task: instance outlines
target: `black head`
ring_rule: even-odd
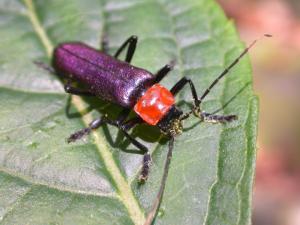
[[[157,125],[163,133],[169,136],[174,136],[182,133],[183,128],[182,124],[182,120],[180,119],[183,114],[183,112],[178,108],[174,105],[173,105],[166,115],[159,121]]]

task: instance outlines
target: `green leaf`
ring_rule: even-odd
[[[58,78],[33,65],[34,59],[51,63],[51,52],[58,43],[68,41],[82,41],[98,48],[103,32],[108,36],[111,53],[131,34],[139,35],[139,43],[132,64],[154,72],[174,58],[177,63],[175,69],[162,83],[169,88],[183,76],[192,78],[200,95],[217,76],[243,49],[231,22],[227,20],[222,11],[212,0],[107,0],[68,0],[64,1],[0,0],[0,7],[0,149],[0,224],[110,224],[142,224],[150,208],[159,187],[168,142],[156,130],[143,125],[132,132],[150,148],[153,158],[150,177],[146,184],[139,186],[136,181],[143,156],[122,152],[135,149],[115,128],[105,126],[85,139],[69,145],[65,140],[71,133],[86,126],[94,118],[105,112],[114,117],[121,109],[96,99],[73,97],[71,101],[71,111],[75,113],[75,118],[66,116],[66,108],[70,100]],[[201,123],[194,117],[185,123],[186,131],[176,139],[174,153],[166,188],[160,211],[155,223],[176,225],[189,224],[250,224],[251,194],[254,170],[257,114],[257,100],[253,93],[250,65],[246,56],[233,71],[214,88],[203,104],[203,111],[212,112],[221,108],[220,114],[238,114],[239,120],[226,125]],[[187,110],[192,99],[189,89],[185,88],[178,97],[179,105]]]

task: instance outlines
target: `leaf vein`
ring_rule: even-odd
[[[42,186],[57,190],[59,191],[72,193],[75,194],[79,194],[88,196],[103,197],[109,197],[118,198],[118,196],[113,194],[106,194],[102,193],[100,194],[96,192],[88,191],[80,191],[76,189],[68,188],[66,186],[60,185],[54,185],[47,182],[39,181],[37,181],[31,177],[24,174],[19,174],[14,171],[7,168],[1,167],[0,168],[0,172],[2,172],[11,176],[19,179],[31,185],[38,186]]]
[[[14,203],[10,206],[8,208],[5,213],[1,216],[0,222],[3,221],[4,221],[4,220],[8,215],[13,213],[13,212],[16,208],[16,206],[17,208],[19,204],[20,205],[25,196],[32,190],[32,187],[29,187],[28,190],[27,189],[24,193],[23,192],[21,196],[19,196],[17,200],[13,202]]]
[[[111,152],[108,147],[105,143],[104,139],[96,132],[92,132],[99,155],[103,160],[107,170],[111,176],[115,184],[119,194],[122,202],[127,209],[133,222],[137,225],[143,224],[145,217],[128,183],[122,174],[115,161]],[[34,6],[32,0],[24,0],[26,6],[28,10],[28,16],[38,36],[42,42],[46,50],[48,57],[51,57],[53,48],[53,46],[51,42],[37,17]],[[73,100],[73,103],[80,113],[84,108],[84,103],[81,98],[76,96]],[[84,124],[87,126],[93,119],[90,115],[86,115],[83,119]]]

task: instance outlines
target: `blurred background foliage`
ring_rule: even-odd
[[[229,17],[235,21],[242,39],[247,43],[266,33],[272,34],[274,38],[262,40],[250,54],[253,67],[255,93],[260,97],[260,112],[256,180],[254,192],[254,202],[253,225],[300,225],[300,219],[300,105],[300,22],[300,0],[218,0]]]

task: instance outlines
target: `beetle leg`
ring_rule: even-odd
[[[130,112],[130,111],[131,110],[126,108],[122,110],[118,116],[115,122],[118,126],[122,124],[123,124],[123,123],[126,119],[128,116]]]
[[[213,123],[223,123],[230,122],[234,120],[237,120],[237,115],[217,115],[204,112],[201,112],[201,116],[203,120],[203,121]]]
[[[159,83],[173,68],[175,64],[175,61],[171,61],[171,62],[160,69],[155,75],[154,83]]]
[[[101,51],[107,54],[108,54],[109,49],[109,45],[108,36],[104,33],[103,35],[102,33],[101,40]]]
[[[147,147],[142,144],[132,137],[126,130],[121,127],[123,126],[119,126],[119,127],[123,132],[125,136],[129,139],[131,143],[144,153],[143,159],[143,163],[139,178],[138,178],[140,183],[144,183],[148,178],[149,173],[151,164],[152,164],[152,159]]]
[[[184,77],[180,80],[172,87],[171,92],[174,96],[181,90],[182,90],[184,86],[188,83],[189,83],[194,101],[194,109],[190,112],[186,113],[183,117],[184,119],[188,117],[189,116],[191,112],[193,112],[195,116],[199,117],[202,120],[206,122],[217,123],[221,123],[230,122],[237,119],[237,115],[218,115],[207,113],[203,111],[201,111],[199,105],[200,105],[200,101],[198,98],[197,93],[195,87],[193,83],[190,79]]]
[[[68,143],[73,142],[74,142],[79,139],[86,135],[87,135],[93,130],[94,130],[98,129],[101,125],[105,123],[109,123],[113,125],[118,126],[126,119],[130,111],[129,109],[124,109],[120,114],[117,120],[115,121],[109,120],[106,116],[102,116],[101,118],[96,119],[91,122],[87,128],[84,128],[70,135],[70,136],[67,140]]]
[[[193,98],[194,102],[194,105],[197,106],[199,105],[199,102],[196,90],[194,85],[192,81],[192,80],[189,79],[185,77],[184,77],[178,81],[171,89],[170,92],[175,96],[179,91],[183,89],[184,86],[188,83],[189,83]]]
[[[124,123],[122,123],[120,118],[122,118],[122,112],[121,115],[116,121],[113,121],[108,119],[107,118],[105,122],[111,125],[118,127],[124,134],[134,146],[135,146],[144,153],[143,159],[143,163],[139,178],[139,183],[144,183],[148,178],[149,173],[152,162],[151,156],[148,150],[148,148],[139,142],[128,133],[127,131],[137,125],[141,123],[143,123],[143,121],[141,118],[137,117],[127,121]],[[122,122],[126,119],[123,117]],[[128,115],[129,113],[131,111],[128,111]]]
[[[138,179],[139,183],[145,183],[145,182],[148,178],[150,170],[150,166],[152,165],[152,160],[151,156],[148,151],[147,153],[144,154],[143,161],[142,169],[140,173],[140,175]]]
[[[155,199],[153,202],[153,205],[152,205],[145,222],[144,225],[152,225],[154,221],[160,207],[160,206],[164,192],[170,166],[173,153],[174,143],[174,137],[171,137],[170,141],[169,139],[169,146],[167,154],[167,157],[165,161],[163,174],[160,185],[159,190]]]
[[[65,92],[75,95],[81,95],[90,96],[94,96],[96,95],[86,90],[81,89],[76,87],[74,87],[71,85],[71,81],[69,80],[64,86]]]
[[[137,125],[140,124],[144,123],[144,122],[140,117],[136,117],[134,118],[133,118],[127,121],[120,126],[124,127],[122,128],[127,131],[131,129]]]
[[[89,134],[93,129],[97,129],[98,128],[104,123],[103,118],[103,117],[97,119],[92,121],[87,128],[84,128],[70,135],[67,140],[68,143],[73,142],[74,142],[79,139],[80,139],[84,136]]]
[[[39,67],[47,71],[52,74],[55,74],[55,71],[52,67],[45,63],[40,61],[34,61],[33,63]]]
[[[117,120],[111,120],[105,116],[102,117],[93,121],[89,124],[89,127],[82,129],[74,133],[67,139],[68,143],[73,142],[88,134],[93,130],[97,129],[98,128],[105,123],[118,127],[124,134],[134,146],[135,146],[144,154],[143,159],[143,164],[139,179],[140,182],[144,182],[147,180],[152,160],[149,152],[147,147],[142,144],[132,137],[127,131],[136,125],[143,122],[140,118],[137,117],[127,121],[127,122],[123,123],[130,111],[131,110],[125,109],[120,113],[120,115]]]
[[[138,37],[134,35],[133,35],[127,39],[121,46],[117,51],[114,56],[115,58],[119,58],[118,57],[125,48],[125,46],[126,48],[128,44],[129,46],[126,54],[126,58],[125,61],[129,63],[130,63],[136,48],[137,40],[138,42]]]

